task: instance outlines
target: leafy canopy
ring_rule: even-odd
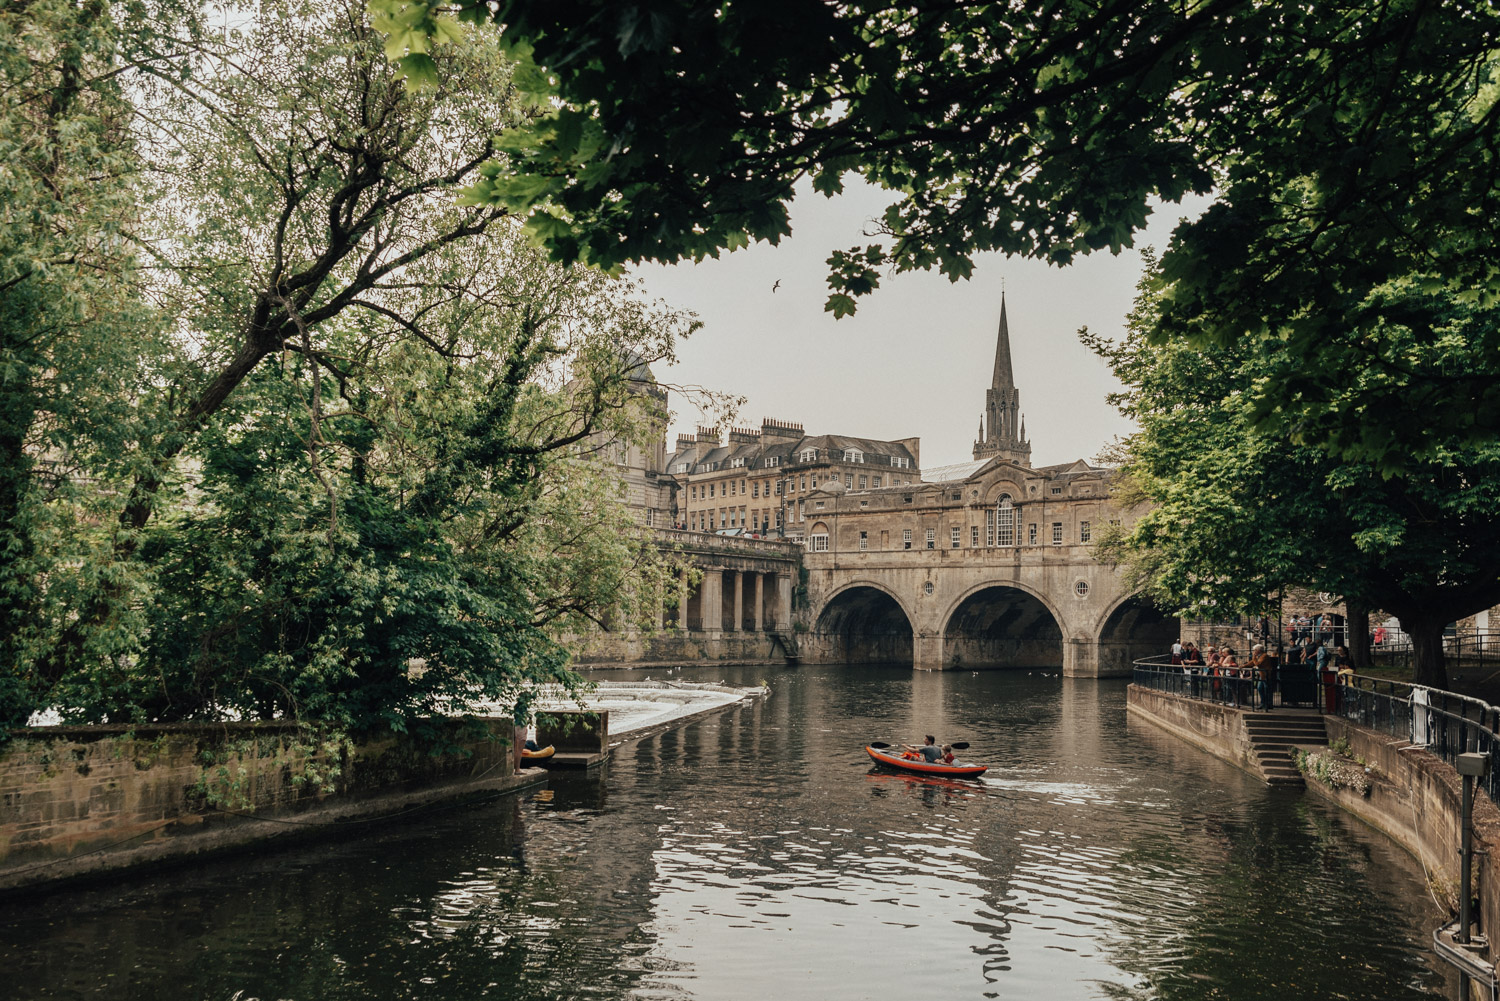
[[[827,309],[843,316],[891,270],[936,269],[956,280],[970,276],[976,252],[1030,255],[1063,266],[1080,254],[1129,247],[1156,202],[1213,192],[1217,204],[1201,219],[1180,224],[1161,264],[1173,287],[1150,337],[1227,345],[1244,338],[1281,342],[1292,360],[1285,377],[1260,383],[1250,396],[1255,419],[1397,473],[1410,455],[1436,457],[1420,427],[1477,440],[1500,430],[1499,258],[1496,254],[1500,7],[1376,0],[1324,5],[1251,0],[964,3],[954,0],[824,2],[528,0],[443,6],[371,0],[396,48],[421,58],[447,16],[496,22],[519,62],[518,87],[552,103],[533,121],[501,136],[508,161],[472,188],[470,198],[525,214],[556,259],[614,267],[631,261],[695,259],[789,234],[788,207],[799,179],[832,196],[851,171],[894,194],[874,243],[831,254]],[[1460,374],[1436,371],[1383,336],[1377,291],[1404,280],[1473,307],[1465,349],[1487,361]],[[1347,400],[1342,372],[1373,366],[1389,377],[1364,403]]]

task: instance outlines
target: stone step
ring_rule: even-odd
[[[1317,746],[1326,745],[1327,741],[1326,735],[1306,733],[1291,733],[1287,734],[1251,735],[1252,744],[1258,745],[1313,745]]]

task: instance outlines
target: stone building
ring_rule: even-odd
[[[667,472],[666,430],[669,413],[667,390],[660,386],[646,361],[638,354],[626,351],[624,362],[629,405],[638,409],[632,416],[644,425],[643,433],[636,442],[600,434],[590,439],[589,446],[596,457],[611,464],[623,489],[626,502],[635,513],[638,521],[648,527],[671,528],[674,484]]]
[[[676,488],[676,523],[689,531],[712,532],[734,531],[775,538],[802,538],[812,511],[807,499],[815,492],[836,483],[848,489],[866,491],[917,484],[920,480],[920,439],[884,441],[840,435],[807,436],[800,424],[765,419],[759,429],[732,428],[723,441],[717,428],[699,427],[695,435],[679,435],[675,451],[665,460]]]

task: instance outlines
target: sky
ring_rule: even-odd
[[[1118,385],[1104,363],[1079,343],[1078,328],[1120,337],[1142,267],[1138,249],[1114,256],[1102,251],[1061,269],[1033,260],[982,254],[971,279],[954,283],[936,272],[885,276],[880,289],[860,300],[856,315],[836,321],[825,311],[827,258],[832,250],[874,243],[861,232],[890,197],[875,187],[850,182],[844,195],[831,200],[806,190],[791,206],[792,236],[775,248],[762,243],[704,263],[638,267],[634,273],[650,296],[697,313],[704,328],[679,347],[677,365],[655,367],[658,380],[667,385],[696,386],[745,398],[734,425],[759,428],[762,417],[801,423],[809,434],[839,434],[887,440],[919,436],[923,469],[969,460],[992,372],[1003,279],[1013,360],[1034,466],[1094,458],[1112,439],[1130,433],[1130,425],[1104,399]],[[1170,204],[1156,210],[1136,246],[1164,248],[1171,229],[1190,209]],[[692,402],[674,391],[668,447],[704,419]]]

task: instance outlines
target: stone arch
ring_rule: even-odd
[[[1172,644],[1181,634],[1180,618],[1162,612],[1141,594],[1126,594],[1114,603],[1100,618],[1097,630],[1097,672],[1099,676],[1130,676],[1132,661],[1147,657],[1168,654]]]
[[[941,637],[943,665],[954,668],[1035,667],[1061,669],[1064,658],[1064,622],[1050,601],[1032,588],[1013,581],[990,581],[970,588],[944,613]]]
[[[809,645],[816,648],[817,658],[821,662],[912,665],[914,653],[914,619],[904,603],[886,586],[870,581],[861,580],[843,584],[824,602],[807,639]]]

